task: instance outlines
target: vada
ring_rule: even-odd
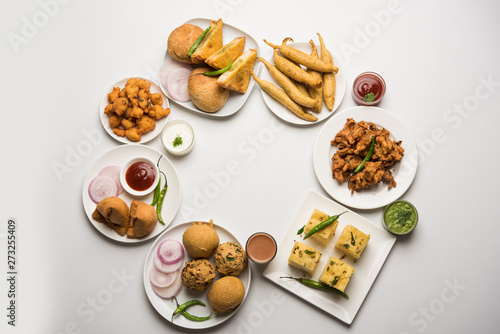
[[[230,312],[234,310],[243,301],[245,294],[245,290],[244,286],[242,282],[239,278],[232,276],[227,276],[218,280],[213,284],[208,293],[208,300],[211,306],[214,313],[221,312]]]
[[[219,237],[213,226],[213,220],[211,220],[209,224],[205,224],[201,222],[195,223],[191,226],[187,228],[183,234],[183,244],[186,251],[191,257],[196,258],[207,258],[211,256],[217,247],[219,243]]]
[[[202,73],[214,70],[208,67],[201,67],[192,71],[188,81],[188,92],[192,102],[200,109],[203,111],[211,113],[218,111],[224,106],[229,96],[229,90],[226,89],[217,84],[217,77],[206,76],[201,74]]]
[[[186,263],[182,271],[181,277],[183,286],[197,291],[202,291],[207,289],[211,285],[213,280],[215,277],[215,272],[214,268],[210,262],[206,259],[196,259]]]
[[[186,57],[189,50],[194,43],[203,32],[203,29],[195,25],[191,24],[183,24],[172,31],[168,38],[167,43],[167,48],[168,52],[172,58],[178,61],[191,64],[193,63],[190,57],[184,58],[182,57]]]
[[[215,252],[215,267],[218,273],[222,276],[238,276],[241,272],[247,265],[247,257],[246,252],[241,245],[235,242],[227,242],[218,246]]]

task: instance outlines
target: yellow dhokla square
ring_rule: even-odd
[[[319,281],[337,289],[344,292],[346,287],[349,282],[350,278],[355,270],[353,267],[337,258],[333,257],[330,257],[320,277],[319,276]]]
[[[351,256],[356,259],[358,259],[368,243],[370,239],[370,235],[366,234],[359,230],[355,227],[351,225],[347,225],[344,229],[336,242],[335,247],[337,248],[346,254]]]
[[[326,247],[335,234],[338,224],[338,220],[335,220],[332,224],[313,234],[311,237],[312,238],[318,241]],[[306,234],[313,228],[320,223],[329,218],[329,215],[319,210],[315,209],[308,222],[304,230],[305,234]]]
[[[298,269],[310,275],[313,275],[317,267],[320,260],[322,254],[314,248],[305,244],[296,241],[294,245],[288,260],[289,265]]]

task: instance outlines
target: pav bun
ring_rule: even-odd
[[[203,33],[203,29],[195,25],[191,24],[183,24],[172,31],[168,38],[167,43],[167,48],[168,52],[172,58],[178,61],[191,64],[193,63],[190,57],[185,59],[178,57],[186,57],[188,52],[191,47],[202,33]]]
[[[200,109],[206,112],[212,113],[221,109],[227,101],[230,91],[218,85],[217,81],[217,77],[206,76],[200,73],[209,71],[213,71],[213,69],[208,67],[200,67],[193,70],[188,80],[188,92],[192,102]]]
[[[239,278],[232,276],[225,276],[216,281],[213,284],[208,293],[208,300],[211,306],[214,313],[221,312],[230,312],[234,310],[243,301],[245,293],[245,289],[243,283]]]

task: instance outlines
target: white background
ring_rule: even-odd
[[[120,143],[106,135],[99,121],[98,106],[107,88],[118,80],[132,75],[156,79],[166,47],[166,37],[176,27],[193,17],[220,18],[254,36],[262,50],[267,50],[262,38],[277,43],[287,36],[306,42],[320,32],[345,69],[349,87],[357,74],[367,70],[377,71],[387,80],[387,93],[380,106],[396,115],[411,131],[419,146],[420,159],[416,179],[403,198],[414,203],[420,212],[419,226],[411,236],[398,239],[352,325],[348,326],[264,279],[261,275],[263,268],[252,265],[253,279],[249,296],[234,318],[209,333],[306,333],[312,329],[358,333],[494,333],[499,327],[499,271],[498,166],[500,162],[498,134],[500,91],[500,45],[498,41],[500,5],[497,1],[398,1],[248,1],[238,0],[182,1],[60,1],[24,1],[2,0],[0,6],[2,120],[1,125],[1,266],[6,274],[6,220],[12,216],[18,223],[18,246],[17,327],[7,326],[7,283],[3,275],[0,283],[2,332],[15,333],[151,333],[182,332],[156,313],[145,296],[141,274],[146,254],[152,242],[131,246],[113,243],[100,235],[88,220],[82,208],[81,189],[86,172],[97,158]],[[184,158],[169,157],[178,171],[182,186],[181,209],[172,223],[176,225],[191,219],[207,220],[211,218],[243,240],[256,231],[266,230],[280,240],[310,188],[326,196],[313,171],[312,154],[313,143],[322,124],[299,128],[282,123],[266,108],[259,87],[255,87],[245,106],[232,118],[212,119],[192,113],[173,104],[170,118],[190,121],[199,138],[194,151]],[[232,160],[242,167],[207,203],[195,202],[196,197]],[[124,273],[127,279],[112,299],[92,314],[86,304],[114,282],[116,273]],[[95,143],[59,179],[53,164],[67,165],[68,155],[89,141],[84,132],[96,134]],[[357,212],[379,226],[382,209]],[[339,111],[354,106],[349,89]],[[159,137],[148,144],[163,152]],[[40,26],[28,34],[24,25],[35,23]],[[25,39],[16,45],[12,36]]]

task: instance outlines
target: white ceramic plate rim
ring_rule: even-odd
[[[294,114],[289,110],[266,93],[261,88],[261,92],[264,100],[269,109],[280,119],[288,123],[301,126],[307,126],[317,124],[331,117],[336,111],[340,105],[344,97],[346,89],[346,77],[344,68],[336,57],[332,54],[334,64],[340,69],[336,75],[336,82],[335,103],[332,111],[329,111],[324,103],[322,105],[322,111],[318,113],[319,112],[308,111],[319,119],[315,122],[305,121]],[[309,54],[311,51],[311,45],[307,42],[295,42],[286,44]],[[274,79],[262,63],[261,79],[271,82],[280,88],[279,84]],[[273,60],[274,54],[272,49],[266,59],[272,64],[274,64]],[[319,53],[320,51],[320,46],[316,45]]]
[[[182,235],[186,228],[190,227],[193,222],[186,222],[172,227],[162,233],[154,242],[148,252],[146,258],[143,273],[143,281],[146,294],[149,300],[152,305],[160,315],[172,323],[172,314],[175,309],[175,303],[168,299],[160,298],[152,289],[149,277],[149,271],[153,265],[154,255],[159,244],[164,240],[168,238],[172,238],[176,240],[182,241]],[[205,329],[216,326],[228,320],[240,309],[246,298],[250,289],[251,277],[251,270],[249,262],[246,267],[238,277],[240,278],[245,287],[245,294],[244,299],[240,305],[233,311],[229,313],[214,314],[211,319],[201,322],[194,322],[181,316],[175,317],[173,323],[177,326],[192,329]],[[179,303],[194,299],[202,300],[206,305],[206,307],[197,306],[193,308],[191,313],[201,316],[208,315],[211,311],[207,296],[208,289],[204,291],[197,292],[183,287],[177,297]],[[220,238],[220,243],[231,241],[237,242],[244,247],[244,245],[238,240],[227,230],[219,225],[213,224]],[[192,260],[186,252],[183,261],[186,262]],[[213,254],[209,260],[213,265]],[[216,272],[216,280],[219,276]]]
[[[351,324],[390,252],[395,241],[396,237],[361,216],[337,203],[311,190],[308,194],[288,228],[283,239],[278,246],[278,252],[275,258],[264,270],[263,276],[306,301],[346,323]],[[283,276],[302,277],[312,278],[295,268],[288,265],[288,258],[293,247],[294,241],[300,241],[315,248],[323,254],[312,279],[318,280],[330,256],[341,258],[343,254],[333,246],[346,224],[352,224],[363,232],[371,235],[370,240],[360,258],[355,263],[351,257],[347,256],[342,260],[354,267],[355,271],[345,291],[349,296],[349,300],[339,295],[312,289],[302,285],[297,281],[279,278]],[[296,234],[297,230],[307,223],[314,209],[317,209],[331,215],[347,211],[339,220],[339,224],[334,237],[326,247],[311,238],[305,241],[301,241],[301,237]]]
[[[138,80],[143,79],[151,83],[150,91],[153,95],[153,93],[161,93],[163,100],[162,108],[169,108],[169,102],[167,96],[163,92],[158,85],[150,80],[135,76],[137,77],[130,77],[122,79],[118,81],[108,89],[106,93],[103,97],[99,109],[99,114],[102,126],[109,135],[116,140],[122,143],[133,143],[128,138],[119,136],[115,134],[109,124],[109,116],[103,113],[105,108],[109,103],[107,95],[112,91],[114,87],[118,87],[123,88],[129,79],[133,78],[137,78]],[[150,141],[160,134],[163,128],[166,123],[169,116],[166,116],[159,120],[156,120],[156,124],[155,129],[149,132],[142,135],[141,139],[138,143],[142,144]]]
[[[167,228],[174,218],[179,208],[181,196],[180,189],[180,182],[176,171],[173,165],[167,157],[155,149],[139,144],[128,144],[115,147],[102,155],[93,165],[87,173],[83,183],[82,192],[82,200],[85,213],[93,226],[103,235],[117,242],[129,244],[143,242],[152,238],[158,235]],[[110,165],[116,165],[120,166],[124,164],[132,158],[139,156],[145,156],[149,158],[153,161],[157,161],[161,155],[160,168],[166,175],[168,179],[168,188],[162,209],[162,215],[165,225],[163,225],[158,222],[153,231],[143,238],[129,238],[125,236],[121,236],[107,226],[92,219],[92,215],[97,205],[91,200],[88,191],[88,187],[93,178],[98,175],[99,171],[104,167]],[[118,197],[122,198],[129,206],[134,198],[150,204],[154,195],[152,192],[146,196],[136,197],[124,192]]]
[[[376,107],[359,106],[347,109],[337,114],[324,124],[316,139],[313,150],[313,162],[316,175],[324,190],[335,200],[349,207],[359,209],[373,209],[382,207],[398,199],[408,190],[416,175],[418,160],[418,154],[416,144],[411,133],[400,120],[386,110]],[[363,121],[372,122],[378,126],[386,128],[391,134],[391,138],[402,142],[402,146],[405,150],[403,158],[393,169],[393,176],[398,185],[389,191],[386,183],[381,183],[364,190],[351,194],[346,182],[340,184],[332,177],[331,164],[331,158],[338,148],[329,144],[338,132],[343,129],[347,118],[353,118],[356,122]]]
[[[251,78],[247,91],[243,94],[237,93],[231,93],[225,105],[219,110],[213,113],[208,113],[201,110],[194,105],[191,101],[181,102],[171,99],[172,102],[196,113],[214,118],[224,118],[232,115],[239,111],[246,101],[250,94],[256,82]],[[223,34],[224,44],[228,43],[236,37],[245,37],[245,46],[244,50],[253,49],[257,49],[257,55],[260,55],[260,49],[255,39],[247,33],[231,25],[224,22],[223,25]],[[210,25],[212,19],[202,18],[194,18],[183,23],[196,25],[204,29]],[[166,50],[160,69],[166,61],[170,61],[172,58]],[[159,79],[159,87],[165,95],[170,97],[167,91],[161,83],[161,79]],[[260,69],[257,63],[255,63],[255,72],[258,73]],[[196,67],[193,64],[193,69]]]

